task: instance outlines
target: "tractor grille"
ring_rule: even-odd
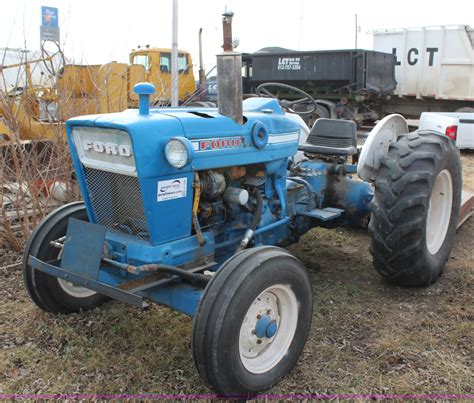
[[[105,226],[108,230],[137,237],[144,240],[149,240],[149,234],[144,212],[141,193],[137,176],[131,176],[90,168],[84,168],[86,181],[95,218],[97,223]]]

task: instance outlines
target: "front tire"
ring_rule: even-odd
[[[454,142],[447,137],[426,131],[401,135],[395,144],[391,145],[387,156],[382,162],[375,184],[374,200],[370,203],[372,212],[369,229],[372,239],[370,251],[372,255],[375,269],[387,280],[400,286],[427,286],[437,281],[450,254],[454,240],[461,201],[462,181],[459,153]]]
[[[251,395],[270,388],[291,370],[296,363],[303,348],[308,334],[312,317],[312,289],[305,269],[300,261],[281,248],[273,247],[259,247],[239,252],[222,265],[206,288],[194,317],[193,326],[192,345],[194,361],[201,376],[207,385],[216,392],[228,395]]]
[[[45,262],[57,259],[60,251],[49,244],[52,240],[56,240],[66,235],[67,227],[70,218],[88,221],[86,210],[83,202],[75,202],[61,207],[54,211],[45,218],[32,233],[25,248],[23,259],[23,273],[24,283],[28,293],[35,304],[44,311],[55,313],[69,313],[88,310],[100,305],[106,301],[106,297],[88,289],[78,286],[34,269],[28,265],[28,257],[31,255]]]

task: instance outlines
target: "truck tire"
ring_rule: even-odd
[[[375,269],[387,280],[400,286],[428,286],[437,281],[450,254],[454,239],[460,207],[462,184],[459,152],[451,139],[428,131],[410,133],[399,137],[396,143],[391,145],[387,155],[383,160],[376,180],[374,197],[371,203],[371,215],[369,230],[372,239],[370,249]]]
[[[28,257],[31,255],[43,261],[50,261],[58,258],[60,250],[51,246],[50,242],[65,235],[69,219],[73,218],[88,221],[86,210],[83,202],[74,202],[58,208],[46,217],[36,228],[31,235],[26,245],[23,257],[23,276],[25,286],[30,297],[39,308],[45,311],[55,313],[71,313],[91,309],[107,301],[106,297],[88,289],[76,286],[70,283],[31,268],[28,264]]]
[[[307,124],[310,129],[319,118],[330,118],[330,114],[329,110],[325,107],[318,104],[316,110],[307,117]]]
[[[194,362],[204,382],[216,392],[228,395],[248,396],[270,388],[291,370],[296,363],[303,348],[309,331],[312,317],[312,289],[306,270],[300,261],[281,248],[264,246],[242,251],[226,261],[206,287],[193,320],[192,346]]]

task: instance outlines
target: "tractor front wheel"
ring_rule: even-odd
[[[45,218],[32,233],[26,246],[23,257],[23,274],[25,287],[34,303],[43,310],[55,313],[68,313],[91,309],[107,301],[106,297],[88,289],[38,271],[28,265],[28,257],[31,255],[46,262],[60,258],[60,251],[49,243],[66,235],[67,227],[70,218],[88,221],[86,210],[83,202],[76,202],[61,207],[54,211]]]
[[[388,154],[383,160],[375,182],[374,200],[370,203],[372,212],[369,227],[372,240],[370,250],[376,270],[387,280],[400,286],[428,286],[438,279],[449,256],[453,245],[461,201],[462,180],[459,153],[454,142],[447,137],[432,132],[422,131],[400,136],[395,144],[390,146]]]
[[[194,361],[201,376],[207,385],[219,393],[230,395],[251,395],[270,388],[289,372],[296,363],[303,348],[308,334],[312,317],[312,289],[305,269],[300,261],[281,248],[273,247],[259,247],[240,252],[224,263],[207,286],[194,317],[192,343]]]

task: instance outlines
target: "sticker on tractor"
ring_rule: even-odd
[[[157,197],[157,201],[160,202],[179,198],[186,197],[187,191],[187,178],[176,178],[178,179],[167,180],[158,182]]]

